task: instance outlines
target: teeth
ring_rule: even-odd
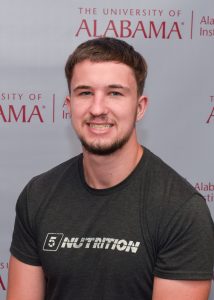
[[[90,124],[90,127],[95,128],[101,129],[104,128],[109,128],[112,126],[109,124]]]

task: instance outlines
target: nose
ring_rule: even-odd
[[[92,99],[90,107],[90,113],[94,116],[98,116],[107,114],[108,110],[106,104],[105,97],[103,93],[95,93],[93,98]]]

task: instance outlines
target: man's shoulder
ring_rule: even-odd
[[[60,190],[62,194],[65,189],[67,192],[67,187],[71,185],[71,188],[77,186],[79,179],[78,171],[79,165],[78,161],[81,159],[81,154],[80,154],[54,167],[49,170],[34,177],[29,181],[22,191],[17,201],[16,210],[20,216],[24,214],[28,215],[30,220],[32,221],[39,211],[43,211],[44,207],[51,201],[57,200],[56,195]]]
[[[195,189],[186,179],[159,157],[150,151],[151,150],[146,149],[148,160],[147,158],[148,163],[147,172],[147,177],[151,187],[154,194],[161,196],[165,198],[168,196],[172,199],[178,200],[178,198],[186,199],[197,193]]]
[[[48,188],[53,185],[55,185],[59,182],[64,180],[66,177],[68,181],[69,180],[75,175],[77,175],[78,169],[78,162],[81,157],[82,154],[80,154],[67,160],[40,174],[33,177],[28,184],[28,187],[42,188],[44,187]]]

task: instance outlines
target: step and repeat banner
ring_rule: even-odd
[[[147,59],[149,70],[145,92],[149,99],[149,107],[145,117],[137,126],[139,141],[150,149],[168,163],[190,182],[197,190],[203,194],[213,217],[214,217],[214,105],[214,61],[213,57],[214,41],[214,4],[213,0],[201,1],[178,1],[155,0],[149,1],[127,0],[103,2],[96,0],[29,1],[25,0],[15,1],[1,0],[0,19],[0,193],[1,197],[0,208],[0,300],[4,300],[6,295],[9,251],[15,215],[15,204],[18,196],[25,184],[34,176],[81,152],[81,147],[70,124],[70,118],[64,102],[67,94],[67,88],[64,73],[64,66],[68,56],[76,46],[85,40],[101,36],[109,36],[122,39],[133,45]],[[209,298],[214,300],[214,291]]]

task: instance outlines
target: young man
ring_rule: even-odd
[[[73,126],[83,146],[83,153],[51,170],[32,179],[22,192],[17,203],[17,213],[12,243],[9,273],[8,300],[40,300],[44,299],[59,300],[67,299],[78,300],[95,299],[112,300],[194,300],[204,300],[208,298],[212,276],[214,244],[213,237],[213,223],[204,200],[183,178],[137,141],[135,122],[143,118],[148,102],[147,97],[142,95],[147,71],[146,63],[142,56],[125,42],[111,38],[99,38],[82,43],[68,59],[65,69],[69,88],[67,103]]]

